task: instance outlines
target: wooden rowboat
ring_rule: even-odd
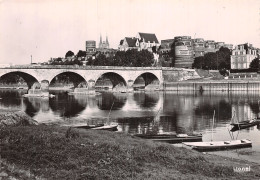
[[[201,134],[197,135],[178,134],[158,134],[154,135],[148,134],[136,134],[133,136],[138,137],[145,139],[149,139],[158,142],[164,142],[172,144],[176,143],[189,142],[197,142],[202,141],[202,136]]]
[[[113,131],[117,131],[118,129],[117,130],[118,124],[119,123],[109,123],[111,124],[106,124],[103,126],[92,128],[94,130],[104,130]]]
[[[203,142],[188,142],[182,143],[185,145],[190,147],[195,150],[202,151],[214,151],[221,150],[232,149],[241,148],[252,147],[252,143],[250,140],[246,139],[241,139],[243,140],[237,140],[225,141],[221,141]]]
[[[91,129],[104,126],[105,124],[101,123],[103,124],[90,125],[88,124],[84,124],[74,125],[70,127],[76,128],[87,129]]]

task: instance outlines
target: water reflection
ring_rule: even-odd
[[[64,92],[58,93],[56,91],[55,96],[55,98],[53,98],[49,99],[49,104],[51,108],[54,113],[59,115],[60,117],[64,117],[68,118],[70,117],[74,117],[78,115],[85,109],[87,105],[87,101],[83,100],[79,101],[73,96],[71,96]]]
[[[112,110],[117,110],[122,109],[125,104],[127,100],[127,94],[123,93],[111,93],[103,92],[102,96],[98,96],[96,97],[97,101],[97,105],[100,110],[110,110],[112,107]]]
[[[24,97],[23,102],[25,106],[26,107],[24,111],[30,116],[33,117],[38,113],[41,107],[39,102],[37,102],[41,99],[39,98],[36,100],[35,100],[31,98],[30,97],[30,101],[29,98],[25,98]]]
[[[139,107],[142,108],[152,108],[156,106],[159,100],[159,93],[157,92],[151,92],[149,93],[135,93],[134,96],[134,100]]]
[[[22,105],[21,100],[21,96],[26,93],[26,90],[13,90],[1,89],[0,92],[0,96],[1,100],[0,101],[0,105],[2,108],[19,109],[20,109]]]

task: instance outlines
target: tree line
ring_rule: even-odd
[[[106,55],[99,52],[98,52],[92,56],[94,57],[89,57],[87,60],[87,65],[100,66],[118,66],[139,67],[147,67],[152,66],[154,62],[154,58],[152,53],[151,52],[147,50],[143,50],[139,51],[135,49],[130,49],[132,50],[122,51],[117,51],[114,56],[106,56]],[[75,55],[72,51],[68,51],[65,55],[65,58],[68,59],[69,57],[73,57],[72,60],[67,60],[63,62],[62,58],[58,58],[51,62],[50,64],[55,65],[72,65],[76,64],[79,65],[83,65],[82,60],[82,59],[86,60],[86,52],[81,50]]]
[[[216,52],[211,52],[207,53],[203,56],[199,57],[196,57],[192,66],[194,68],[208,70],[219,70],[222,75],[227,75],[227,70],[229,70],[233,72],[257,72],[259,69],[259,58],[254,58],[250,64],[248,69],[231,69],[231,52],[228,48],[222,47]]]
[[[154,57],[152,53],[147,50],[143,50],[139,51],[135,49],[124,51],[117,51],[114,56],[107,56],[99,52],[98,52],[91,57],[87,59],[87,65],[98,66],[117,66],[140,67],[148,67],[154,65]],[[192,65],[192,68],[208,70],[219,70],[224,76],[228,70],[231,70],[231,59],[230,61],[231,52],[228,48],[222,47],[218,51],[214,52],[207,52],[204,56],[196,57]],[[82,59],[86,60],[86,51],[79,50],[76,56],[72,51],[68,51],[65,55],[65,58],[74,57],[73,60],[62,61],[62,58],[55,59],[51,64],[56,65],[72,65],[76,64],[79,65],[83,65]],[[243,71],[254,72],[258,71],[259,67],[259,59],[255,58],[250,64],[250,68],[246,70],[240,70]],[[175,48],[173,43],[169,55],[172,59],[171,66],[174,66],[175,62]],[[152,49],[154,53],[157,53],[160,48],[160,46],[158,50],[154,46]],[[162,64],[164,62],[158,62]]]

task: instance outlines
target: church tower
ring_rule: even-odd
[[[108,49],[109,49],[109,44],[107,35],[106,37],[106,41],[102,41],[102,36],[100,33],[100,37],[99,48],[101,49],[105,49],[103,48]]]
[[[102,48],[102,35],[100,33],[100,37],[99,48]]]
[[[110,48],[109,47],[108,37],[106,35],[106,48]]]

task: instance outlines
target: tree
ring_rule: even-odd
[[[251,69],[255,71],[258,71],[259,69],[259,58],[254,58],[256,59],[253,59],[249,66],[250,68]]]
[[[124,64],[126,60],[125,53],[126,55],[125,51],[117,51],[114,58],[113,65],[116,66],[124,66]]]
[[[222,68],[222,70],[225,69],[229,69],[231,68],[230,61],[231,52],[228,48],[222,47],[221,47],[219,51],[215,52],[217,53],[218,63],[217,61],[218,65],[217,63],[217,69],[221,70]]]
[[[215,52],[210,52],[205,54],[204,57],[196,57],[192,66],[192,67],[197,68],[206,69],[204,70],[215,69],[220,70],[224,72],[225,71],[230,69],[230,59],[231,51],[227,48],[221,47],[219,51]]]
[[[86,51],[79,50],[77,54],[77,57],[86,57]]]
[[[218,64],[217,60],[217,56],[216,53],[210,52],[208,54],[207,52],[204,56],[205,60],[204,61],[204,68],[202,69],[208,69],[206,70],[213,69],[217,69],[217,62]]]
[[[92,58],[93,57],[89,57],[87,60],[87,65],[93,65],[94,61]]]
[[[99,55],[98,53],[98,55],[94,61],[93,64],[95,66],[106,66],[107,65],[107,61],[106,63],[107,59],[105,55],[100,53]]]
[[[155,53],[157,53],[157,47],[155,46],[152,47],[152,52]]]
[[[66,59],[67,57],[71,57],[75,55],[74,54],[73,52],[69,50],[65,55]]]
[[[83,62],[77,59],[76,58],[73,62],[73,65],[81,65],[79,66],[83,65]]]
[[[205,59],[203,56],[199,56],[201,57],[196,57],[192,65],[192,68],[201,69],[205,69],[205,63],[204,65]]]
[[[135,66],[140,67],[147,67],[152,66],[153,62],[154,64],[154,59],[153,61],[154,57],[153,54],[147,50],[143,50],[138,52]]]

